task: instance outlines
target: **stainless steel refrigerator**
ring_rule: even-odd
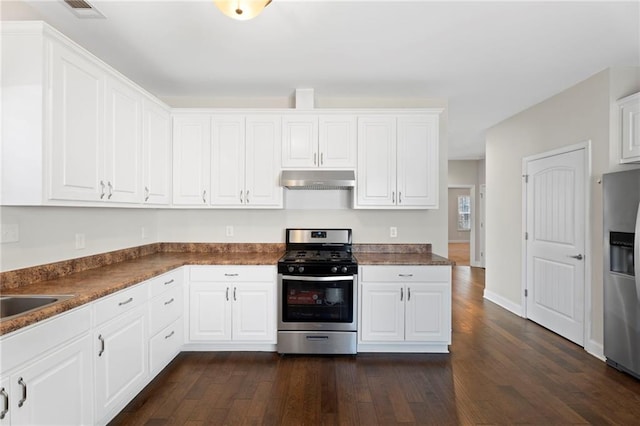
[[[604,318],[604,353],[609,365],[640,378],[640,169],[622,172],[605,174],[603,178],[604,194]]]

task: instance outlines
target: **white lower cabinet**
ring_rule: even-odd
[[[274,266],[209,266],[195,266],[190,268],[189,291],[189,342],[194,343],[220,343],[227,342],[252,344],[257,343],[276,344],[276,312],[275,285],[276,271]],[[266,349],[273,349],[273,347],[262,347]],[[252,349],[261,350],[260,346]]]
[[[93,399],[90,323],[90,309],[85,307],[58,316],[44,322],[10,334],[0,339],[0,359],[2,375],[0,379],[0,425],[88,425],[93,424]]]
[[[451,342],[451,268],[447,266],[379,266],[360,266],[360,311],[359,352],[397,351],[416,352],[448,352],[448,346]]]

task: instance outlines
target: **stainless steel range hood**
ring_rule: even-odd
[[[355,173],[351,170],[283,170],[281,174],[281,185],[289,189],[312,190],[337,190],[335,189],[346,190],[353,189],[355,185]]]

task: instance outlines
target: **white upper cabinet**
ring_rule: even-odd
[[[278,208],[282,207],[282,189],[279,183],[281,134],[281,118],[275,115],[256,115],[244,116],[236,115],[220,116],[214,115],[212,122],[212,173],[211,178],[212,198],[211,202],[214,207],[237,207]]]
[[[106,198],[106,186],[104,156],[104,89],[105,79],[103,70],[83,55],[57,42],[51,42],[51,107],[49,111],[51,119],[51,143],[50,198],[62,200],[95,201]]]
[[[88,205],[97,206],[112,203],[125,205],[142,203],[144,194],[142,141],[143,137],[143,100],[153,98],[107,65],[44,23],[34,22],[4,22],[2,26],[2,89],[3,93],[2,188],[0,195],[2,205]]]
[[[620,163],[640,162],[640,92],[618,100],[619,109],[621,117],[620,122],[620,136],[621,140]]]
[[[397,115],[362,116],[358,118],[358,168],[356,208],[438,208],[438,190],[439,156],[438,152],[439,136],[439,117],[436,112],[418,115]]]
[[[356,115],[344,114],[336,114],[334,115],[283,115],[283,135],[282,166],[286,168],[354,168],[356,164]]]
[[[211,166],[210,162],[211,142],[211,117],[206,114],[186,114],[184,115],[174,115],[173,120],[173,203],[177,205],[206,206],[210,204],[210,186]]]
[[[143,201],[147,204],[169,205],[171,201],[172,167],[171,118],[169,110],[159,103],[147,98],[143,100],[143,174]]]

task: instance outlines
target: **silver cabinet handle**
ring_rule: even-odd
[[[322,152],[320,155],[320,165],[323,165],[324,163],[324,156]]]
[[[170,304],[174,302],[174,298],[171,298],[171,299],[165,302],[164,303],[165,306]]]
[[[163,283],[165,284],[163,285],[168,285],[174,282],[176,280],[172,279]]]
[[[249,204],[250,200],[249,199],[249,190],[246,191],[245,200],[246,204]]]
[[[410,287],[408,287],[407,292],[407,301],[410,301],[411,296]]]
[[[399,192],[398,197],[398,203],[401,204],[402,204],[402,194],[403,193]]]
[[[243,201],[243,192],[241,189],[240,194],[240,202],[242,205]]]
[[[131,297],[125,301],[121,302],[118,303],[119,306],[122,306],[132,302],[133,301],[133,297]]]
[[[18,381],[18,383],[22,388],[22,397],[19,401],[18,403],[18,407],[22,407],[23,406],[27,399],[27,385],[24,381],[22,377],[20,377]]]
[[[226,290],[226,301],[229,301],[229,287],[227,287]]]
[[[224,276],[229,277],[236,277],[240,274],[236,273],[225,273]]]
[[[5,388],[0,389],[0,394],[3,398],[4,403],[4,407],[0,413],[0,420],[5,418],[5,417],[9,410],[9,398],[8,394],[5,389]]]
[[[147,186],[146,185],[144,189],[145,191],[145,195],[144,200],[145,202],[149,200],[150,194],[150,192]]]
[[[233,294],[233,300],[236,301],[237,301],[236,295],[236,291],[237,289],[238,288],[234,287]]]
[[[113,195],[113,187],[110,181],[108,181],[107,184],[109,191],[109,193],[107,197],[110,200]]]
[[[203,190],[202,197],[203,203],[207,204],[205,203],[207,202],[206,200],[206,190]]]
[[[393,191],[392,194],[392,203],[396,204],[395,203],[395,191]]]
[[[403,288],[400,288],[401,292],[401,293],[400,301],[404,301],[403,300],[404,295]]]
[[[175,334],[175,331],[171,331],[171,333],[166,336],[165,335],[165,339],[169,339],[171,337]]]
[[[570,255],[567,257],[573,258],[578,260],[582,260],[583,259],[583,255],[581,254],[577,254],[579,255]]]
[[[398,274],[399,277],[413,277],[413,274]]]
[[[101,357],[105,350],[105,341],[102,335],[99,335],[98,338],[100,340],[101,344],[101,348],[99,352],[98,356]]]
[[[103,181],[101,179],[100,183],[101,189],[100,199],[103,199],[105,195],[105,185]]]

